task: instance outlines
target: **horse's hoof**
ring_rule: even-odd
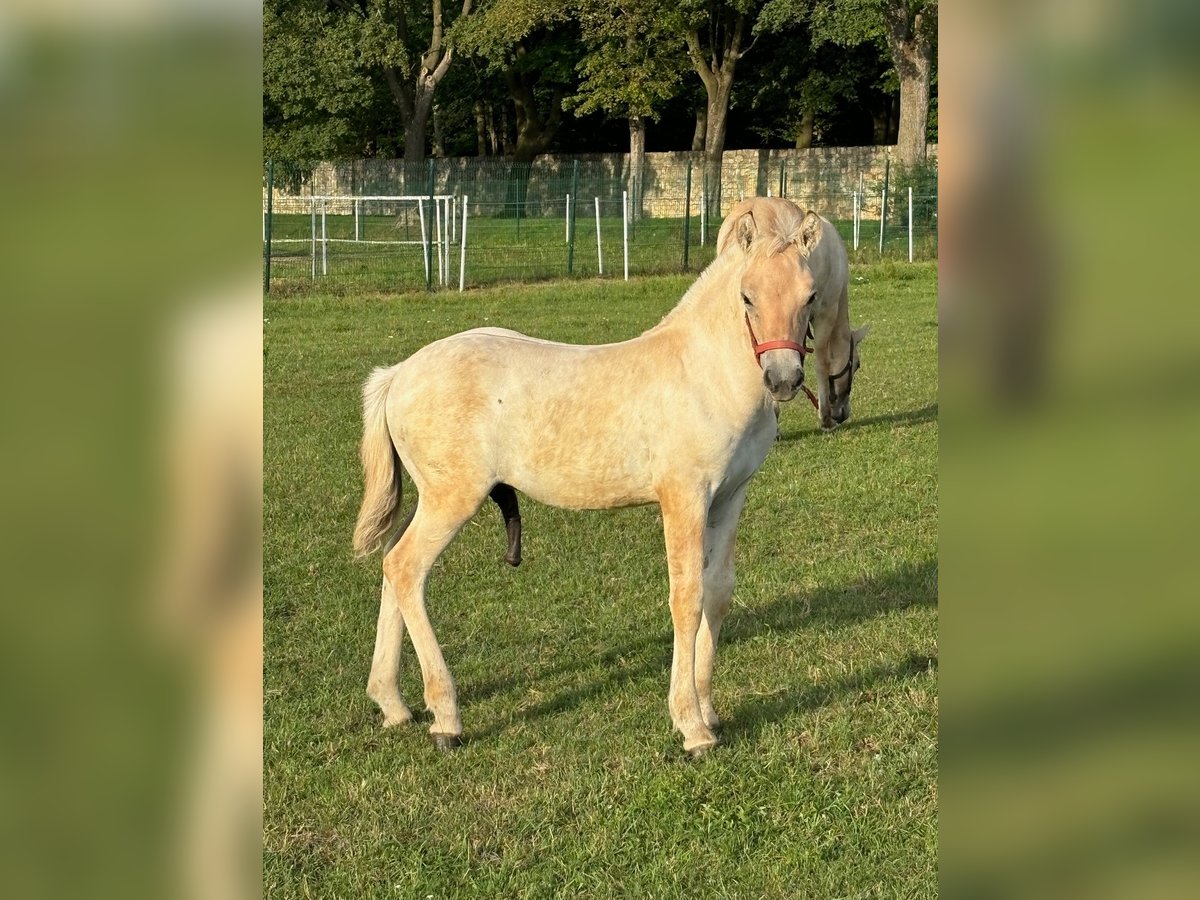
[[[402,715],[385,715],[381,726],[386,729],[407,725],[413,723],[413,717],[411,713],[407,713]]]
[[[698,760],[708,755],[718,744],[715,740],[714,742],[700,745],[687,749],[688,756],[692,760]]]
[[[450,752],[462,746],[462,741],[461,737],[457,735],[439,734],[432,734],[431,736],[436,749],[442,752]]]

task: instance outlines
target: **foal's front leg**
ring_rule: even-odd
[[[696,679],[701,711],[706,724],[714,730],[720,724],[712,699],[712,681],[716,650],[722,625],[730,604],[735,583],[734,566],[734,548],[736,531],[746,496],[746,486],[742,485],[729,499],[714,502],[709,512],[705,531],[703,589],[703,616],[697,639],[696,658]]]
[[[662,510],[670,587],[670,604],[674,633],[674,648],[669,699],[669,707],[674,727],[684,735],[684,749],[694,756],[699,756],[716,744],[718,740],[703,719],[696,684],[696,643],[702,612],[704,528],[707,511],[707,496],[703,491],[667,487],[660,490],[659,499]]]

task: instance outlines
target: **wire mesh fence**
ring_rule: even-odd
[[[265,173],[263,218],[264,282],[268,289],[370,290],[457,289],[500,282],[579,277],[627,278],[633,275],[699,271],[711,261],[722,214],[745,196],[783,196],[832,220],[845,240],[854,262],[886,258],[917,260],[937,258],[937,165],[902,173],[889,166],[824,169],[785,158],[726,161],[719,180],[705,178],[702,160],[689,154],[669,154],[673,159],[632,172],[624,156],[612,155],[520,163],[499,159],[430,160],[416,165],[387,160],[361,160],[315,167],[306,179],[279,179],[269,164]]]

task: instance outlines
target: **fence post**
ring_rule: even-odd
[[[439,287],[446,283],[443,232],[442,202],[436,198],[432,203],[434,213],[433,217],[434,221],[433,238],[432,244],[435,249],[437,259],[438,279]]]
[[[859,248],[860,227],[861,215],[861,200],[859,192],[856,189],[853,193],[853,222],[852,226],[853,248],[856,252]]]
[[[356,198],[354,201],[355,241],[361,240],[360,225],[360,200]]]
[[[467,247],[468,207],[467,208],[468,196],[464,193],[463,200],[461,227],[460,252],[460,269],[459,290],[463,293],[465,286],[465,267]]]
[[[418,198],[418,210],[421,229],[422,257],[424,264],[426,286],[427,290],[431,288],[430,266],[432,260],[428,251],[429,247],[427,239],[426,223],[425,219],[424,202],[422,198]]]
[[[624,263],[624,280],[628,281],[629,275],[629,254],[628,237],[629,233],[628,224],[628,191],[623,191],[622,198],[623,249]]]
[[[786,165],[785,161],[781,159],[780,161],[779,180],[778,197],[783,199],[786,195],[785,193],[786,185],[786,178],[785,173],[786,169]]]
[[[689,267],[690,217],[690,198],[692,178],[692,163],[689,159],[686,171],[685,182],[685,198],[683,228],[683,270],[687,271]]]
[[[316,267],[316,200],[314,197],[310,202],[311,218],[311,266],[310,277],[315,281]]]
[[[706,190],[701,190],[700,227],[700,246],[706,246],[706,227],[707,217],[706,213],[707,207],[707,194]],[[707,183],[707,179],[705,179],[705,184]]]
[[[273,215],[273,161],[268,161],[267,188],[267,209],[265,225],[264,248],[264,293],[270,293],[271,271],[272,233]]]
[[[322,261],[322,275],[327,276],[327,247],[328,243],[327,236],[326,216],[327,210],[327,200],[322,199],[321,204],[322,208],[321,219]]]
[[[573,273],[573,266],[575,242],[576,207],[578,198],[579,162],[577,158],[574,162],[572,180],[572,193],[568,195],[568,248],[567,273],[570,277]]]
[[[602,276],[603,272],[601,237],[599,196],[594,198],[595,202],[596,243],[597,249],[598,274]]]
[[[427,231],[424,214],[422,214],[422,228],[426,265],[426,290],[432,290],[432,255],[434,240],[426,240]],[[434,161],[432,157],[428,162],[428,180],[427,187],[431,211],[430,227],[433,225],[434,212],[432,208],[435,202],[434,197],[435,184],[434,179]]]
[[[913,262],[913,190],[911,186],[908,189],[908,259],[910,263]]]
[[[879,252],[882,257],[883,253],[886,216],[886,207],[889,181],[890,171],[890,159],[885,160],[885,175],[882,193],[880,219]]]

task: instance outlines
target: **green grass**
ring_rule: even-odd
[[[934,265],[856,267],[852,274],[852,319],[874,325],[855,384],[855,420],[831,435],[819,433],[811,406],[797,402],[784,409],[781,438],[752,482],[738,540],[738,585],[717,661],[716,701],[724,744],[700,762],[687,762],[666,710],[671,634],[662,534],[656,507],[583,514],[544,507],[522,497],[526,561],[515,571],[501,563],[505,540],[499,512],[488,503],[440,559],[428,587],[431,619],[458,683],[466,746],[440,756],[429,742],[427,716],[407,728],[385,731],[364,691],[372,652],[380,576],[378,559],[351,561],[349,542],[359,499],[359,387],[372,366],[393,363],[434,338],[480,324],[502,325],[554,339],[595,343],[631,337],[661,318],[693,280],[681,276],[514,286],[458,294],[276,297],[265,303],[265,895],[271,897],[936,897],[937,719],[937,342]],[[401,687],[415,712],[423,707],[416,659],[407,645]]]
[[[274,214],[272,225],[272,290],[285,293],[334,292],[344,295],[369,290],[417,290],[425,287],[425,267],[419,218],[413,210],[409,216],[361,216],[357,242],[353,215],[326,215],[325,234],[331,241],[322,246],[320,214],[316,218],[315,280],[313,276],[313,220],[309,214]],[[568,252],[564,217],[560,209],[557,214],[527,218],[477,216],[469,219],[466,284],[480,286],[506,281],[532,281],[569,277],[598,277],[595,219],[580,209],[573,253]],[[683,272],[683,218],[658,217],[641,219],[630,226],[630,273],[639,275]],[[605,277],[623,276],[623,236],[620,216],[605,215],[599,223]],[[694,215],[689,226],[688,272],[698,273],[712,258],[717,229],[709,229],[705,246],[700,244],[700,218]],[[861,262],[880,260],[878,220],[862,220],[860,250],[851,255]],[[885,232],[884,259],[907,260],[907,231],[903,222],[891,222]],[[927,225],[914,232],[914,257],[920,261],[937,257],[937,228]],[[461,245],[450,247],[448,283],[457,289]],[[838,230],[851,247],[852,222],[837,221]],[[412,241],[404,244],[372,243],[382,241]],[[434,256],[433,279],[437,283],[437,264]]]

